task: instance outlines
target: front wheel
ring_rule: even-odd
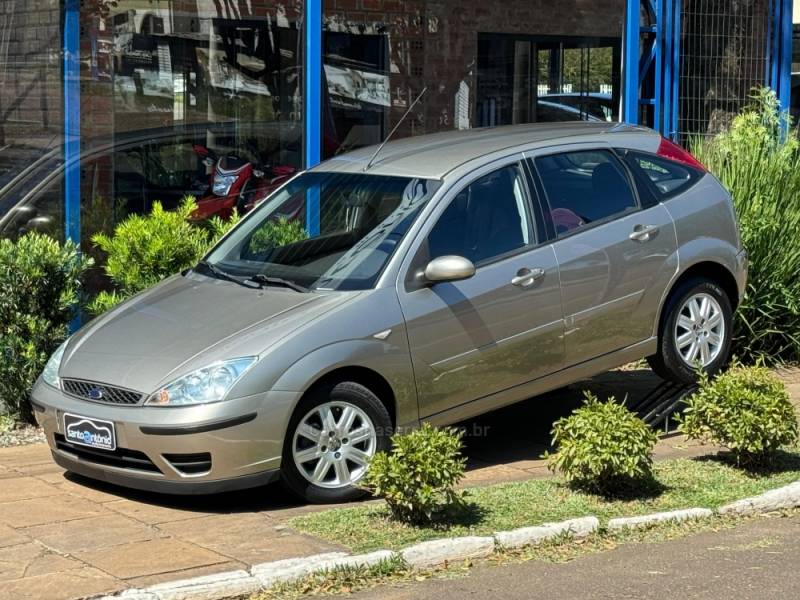
[[[343,382],[330,386],[321,387],[308,395],[300,402],[293,415],[287,431],[282,460],[282,477],[289,488],[308,501],[316,503],[346,502],[363,496],[365,492],[355,486],[365,473],[370,459],[377,452],[388,448],[391,420],[386,408],[370,390],[358,383]]]
[[[698,367],[710,375],[718,374],[727,361],[730,353],[732,332],[732,306],[727,294],[714,282],[702,279],[690,279],[683,283],[672,295],[666,306],[659,333],[658,353],[647,359],[655,372],[663,378],[683,384],[693,383],[697,378],[696,374]]]

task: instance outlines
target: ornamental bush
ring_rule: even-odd
[[[679,418],[681,431],[690,438],[723,446],[730,450],[739,465],[765,465],[783,447],[795,443],[798,438],[798,426],[795,411],[783,382],[761,364],[748,367],[737,365],[713,380],[701,373],[699,383],[699,390],[687,400],[685,412]]]
[[[795,128],[784,134],[791,117],[783,112],[773,91],[765,89],[757,92],[751,105],[736,117],[728,130],[709,140],[694,140],[692,152],[721,182],[731,193],[740,225],[742,241],[749,254],[749,276],[745,296],[735,316],[733,336],[734,353],[749,362],[762,356],[772,362],[790,362],[800,360],[800,226],[800,139]]]
[[[552,430],[553,444],[557,449],[556,453],[547,455],[550,470],[561,474],[569,482],[577,487],[607,495],[617,495],[652,479],[652,452],[658,437],[641,419],[612,397],[605,403],[589,392],[585,392],[585,405],[555,422]]]
[[[374,495],[385,499],[392,517],[400,521],[414,524],[429,523],[448,509],[461,504],[463,495],[454,488],[464,475],[465,461],[461,454],[462,442],[462,433],[450,428],[440,429],[426,423],[421,428],[404,435],[397,434],[392,437],[392,447],[390,451],[377,453],[370,462],[369,468],[360,485]]]
[[[113,290],[101,292],[90,304],[89,310],[95,314],[101,314],[124,300],[172,275],[195,265],[227,230],[239,221],[236,216],[226,223],[217,218],[201,223],[193,222],[191,218],[197,207],[193,197],[186,197],[176,211],[165,211],[160,203],[155,202],[149,215],[131,215],[116,227],[112,236],[101,233],[95,235],[91,240],[107,257],[104,269],[113,284]]]
[[[37,233],[28,233],[17,241],[0,239],[0,403],[14,420],[33,422],[33,417],[28,400],[32,387],[50,356],[67,336],[69,323],[76,315],[81,297],[80,281],[91,264],[91,260],[81,256],[78,247],[72,242],[61,244],[48,236]]]

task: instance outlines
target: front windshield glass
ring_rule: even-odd
[[[275,194],[238,226],[207,256],[207,262],[219,272],[238,278],[259,278],[266,284],[265,278],[279,279],[311,289],[361,290],[373,287],[395,249],[421,210],[439,186],[438,181],[401,177],[362,174],[313,172],[300,175]]]

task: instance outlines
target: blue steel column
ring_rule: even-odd
[[[625,32],[623,38],[623,100],[622,115],[623,121],[633,124],[639,124],[639,90],[640,86],[639,71],[640,45],[640,0],[626,0]]]
[[[319,163],[321,159],[322,71],[322,0],[306,0],[304,20],[304,73],[305,87],[304,91],[305,161],[304,167],[308,169]],[[306,199],[306,228],[310,236],[318,235],[320,230],[320,193],[318,187],[307,190]]]
[[[791,72],[793,33],[793,4],[792,0],[778,0],[782,2],[782,12],[781,19],[776,27],[780,32],[780,55],[777,80],[778,86],[778,96],[782,110],[789,110],[791,102]]]
[[[64,232],[66,238],[80,244],[80,79],[80,64],[79,60],[80,28],[79,20],[80,8],[80,0],[65,0],[65,9],[63,25],[63,56],[64,164]]]

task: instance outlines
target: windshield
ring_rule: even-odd
[[[303,174],[288,183],[231,232],[207,257],[206,262],[219,271],[229,276],[261,279],[264,284],[267,278],[281,279],[305,288],[325,290],[357,290],[372,288],[395,249],[440,183],[436,181],[403,177],[313,172]]]

